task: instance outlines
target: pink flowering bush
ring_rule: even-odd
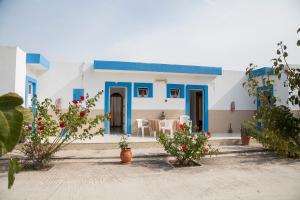
[[[81,140],[90,139],[95,135],[103,135],[105,129],[99,127],[99,123],[109,119],[110,115],[109,114],[103,115],[100,114],[93,117],[90,116],[90,109],[92,109],[99,98],[103,91],[101,91],[91,98],[87,95],[85,96],[81,96],[79,100],[73,100],[69,105],[66,111],[63,112],[55,106],[51,99],[46,99],[41,103],[37,99],[33,99],[33,105],[35,105],[34,118],[33,123],[26,123],[23,127],[23,133],[25,137],[25,141],[22,150],[23,153],[31,160],[33,167],[38,169],[43,167],[48,164],[53,155],[62,148],[76,140]]]
[[[217,149],[212,148],[210,144],[208,144],[208,139],[213,135],[209,130],[206,134],[202,132],[198,133],[190,133],[190,127],[185,124],[179,124],[177,133],[176,131],[173,138],[168,135],[164,133],[160,133],[159,137],[159,141],[164,147],[165,151],[176,158],[179,165],[191,165],[202,158],[206,155],[210,155],[214,153],[217,153]]]

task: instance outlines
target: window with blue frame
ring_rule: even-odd
[[[153,97],[153,83],[134,83],[134,97],[146,98]]]
[[[73,100],[80,100],[80,96],[84,96],[84,89],[73,89]]]
[[[184,98],[184,85],[182,84],[167,84],[167,98]]]

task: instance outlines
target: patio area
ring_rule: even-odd
[[[118,143],[123,135],[124,134],[104,134],[104,136],[94,136],[92,139],[83,141],[74,141],[74,143]],[[209,139],[213,141],[224,140],[236,140],[240,139],[240,133],[213,133],[213,136]],[[157,140],[155,137],[151,136],[147,136],[143,137],[139,135],[139,136],[134,135],[130,135],[128,138],[128,142],[131,143],[141,143],[148,142],[152,143],[153,142],[157,142]]]

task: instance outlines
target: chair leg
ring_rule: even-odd
[[[142,127],[142,137],[144,137],[144,127]]]

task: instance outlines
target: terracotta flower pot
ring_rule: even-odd
[[[250,137],[248,136],[241,136],[241,139],[242,145],[249,145],[250,139]]]
[[[125,164],[130,162],[132,158],[132,155],[131,148],[127,148],[127,149],[121,151],[120,155],[121,161],[121,162]]]

